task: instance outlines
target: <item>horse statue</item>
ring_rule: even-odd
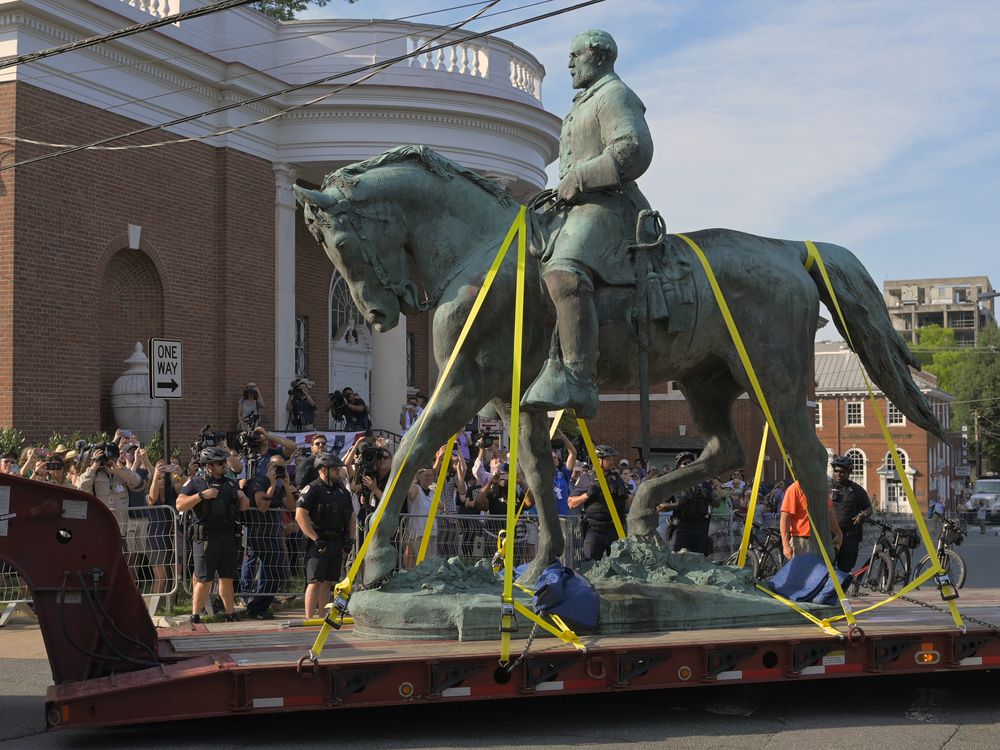
[[[433,348],[439,368],[447,361],[500,246],[521,207],[496,184],[422,146],[403,146],[328,174],[319,192],[294,186],[309,229],[348,284],[356,306],[378,332],[393,329],[400,316],[433,308]],[[813,371],[814,339],[820,300],[832,305],[816,266],[807,271],[805,243],[765,238],[723,228],[690,232],[715,272],[809,504],[819,539],[829,539],[827,452],[815,434],[813,412],[807,407]],[[690,270],[693,253],[679,236],[667,235],[661,255],[668,271],[673,267],[676,289],[687,285],[687,294],[668,295],[672,317],[652,322],[648,331],[649,383],[676,382],[688,401],[693,419],[708,441],[699,458],[684,468],[640,484],[627,518],[629,535],[653,536],[658,525],[657,503],[674,493],[744,464],[744,454],[731,420],[732,402],[746,392],[756,402],[750,382],[704,272]],[[410,428],[393,460],[392,473],[400,473],[365,560],[364,583],[375,584],[392,572],[396,555],[391,543],[403,499],[418,469],[433,462],[435,452],[478,411],[491,403],[504,418],[511,391],[517,253],[509,251],[449,376],[420,418],[422,428]],[[817,242],[857,352],[874,381],[910,420],[943,439],[945,433],[908,372],[918,365],[891,324],[880,293],[860,261],[843,247]],[[535,559],[522,578],[531,581],[562,554],[564,543],[555,504],[547,414],[522,414],[518,450],[526,480],[538,503],[539,535]],[[636,286],[600,287],[595,292],[600,319],[598,381],[602,389],[634,389],[638,381],[639,341],[632,318]],[[534,380],[548,356],[554,319],[537,262],[526,263],[521,393]],[[544,226],[544,213],[532,222]],[[673,318],[689,316],[685,326]]]

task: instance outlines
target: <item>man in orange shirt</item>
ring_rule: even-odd
[[[784,555],[788,560],[809,550],[809,541],[811,527],[807,514],[807,503],[806,496],[797,480],[785,490],[780,511],[780,531]],[[832,506],[832,502],[828,496],[829,523],[834,536],[834,545],[837,549],[841,546],[843,537]]]

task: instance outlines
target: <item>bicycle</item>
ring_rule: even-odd
[[[965,534],[958,524],[939,514],[934,514],[934,517],[940,518],[942,524],[937,543],[936,550],[938,558],[945,573],[956,588],[962,588],[966,580],[967,572],[967,565],[963,558],[950,547],[961,545],[965,538]],[[918,563],[914,573],[914,578],[918,577],[930,567],[930,555],[925,555]]]
[[[745,567],[749,567],[755,580],[761,580],[772,577],[783,566],[786,561],[783,554],[779,530],[773,528],[763,527],[758,522],[753,522],[747,553]],[[737,565],[739,551],[732,554],[726,561],[726,565]]]
[[[903,586],[909,579],[911,561],[910,550],[919,544],[919,537],[909,529],[896,529],[873,518],[869,518],[867,522],[879,527],[881,531],[873,546],[867,563],[853,573],[853,581],[851,585],[851,595],[858,596],[862,587],[889,594],[901,580]]]

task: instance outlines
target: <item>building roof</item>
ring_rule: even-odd
[[[845,342],[816,342],[814,359],[817,397],[830,396],[840,394],[867,394],[867,388],[862,365],[857,355],[849,349]],[[937,377],[933,374],[910,368],[910,373],[918,387],[926,395],[933,393],[936,397],[950,401],[951,396],[938,388]],[[877,395],[883,395],[881,391],[869,375],[873,392]]]

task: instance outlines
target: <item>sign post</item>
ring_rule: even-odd
[[[183,398],[182,357],[182,342],[178,340],[148,339],[149,365],[149,398],[165,399],[165,409],[162,433],[163,455],[165,464],[169,465],[171,461],[169,426],[170,420],[170,400]]]

